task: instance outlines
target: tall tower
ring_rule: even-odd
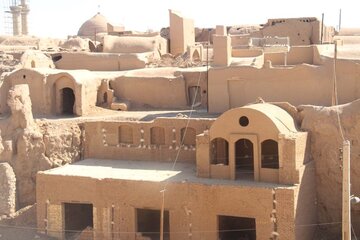
[[[12,15],[13,23],[13,35],[15,36],[20,35],[21,25],[21,16],[20,18],[21,7],[17,6],[10,6],[10,11]]]
[[[29,10],[30,12],[29,6],[26,2],[26,0],[21,0],[21,21],[22,33],[23,35],[27,35],[28,33],[28,18]]]
[[[6,23],[8,17],[7,13],[11,15],[12,23],[12,32],[14,36],[21,35],[27,35],[28,33],[28,16],[30,9],[29,10],[29,5],[26,0],[7,0],[5,4],[4,5],[6,9],[5,12],[5,21]]]

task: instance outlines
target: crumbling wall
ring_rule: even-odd
[[[50,111],[50,107],[47,101],[46,96],[46,87],[45,82],[46,76],[38,71],[30,69],[20,69],[10,74],[6,77],[4,81],[8,86],[7,91],[9,91],[9,88],[16,85],[25,84],[28,86],[30,97],[33,104],[31,106],[33,113],[40,114],[44,114]]]
[[[351,145],[351,195],[360,196],[360,111],[360,100],[337,107],[299,106],[299,108],[302,118],[302,129],[311,132],[311,150],[312,158],[315,162],[316,176],[317,202],[318,219],[319,223],[329,223],[322,226],[329,235],[327,239],[337,239],[341,238],[341,224],[336,224],[341,222],[342,190],[342,172],[339,148],[342,146],[343,139],[342,139],[339,126],[341,125],[344,136],[344,138],[350,141]],[[352,210],[352,223],[357,235],[360,235],[360,206],[354,206]],[[337,113],[341,120],[339,125]]]
[[[27,68],[54,68],[54,64],[50,56],[38,50],[26,50],[21,57],[21,61],[22,67]]]
[[[16,176],[18,207],[19,208],[35,203],[35,193],[36,173],[41,170],[45,170],[71,162],[79,160],[81,152],[81,132],[79,128],[76,124],[69,124],[61,126],[49,127],[45,124],[37,124],[34,119],[32,113],[32,108],[28,85],[22,84],[13,86],[10,90],[7,103],[11,110],[11,116],[0,121],[0,127],[2,131],[2,142],[3,150],[0,156],[1,161],[9,163],[13,169]]]
[[[60,42],[59,46],[62,48],[70,50],[81,51],[89,51],[89,43],[90,39],[86,39],[79,37],[72,37],[64,41]]]
[[[162,54],[167,53],[167,40],[163,38],[159,35],[146,37],[142,36],[120,36],[122,37],[108,35],[104,37],[104,43],[103,52],[108,53],[137,53],[154,52],[158,52]]]
[[[0,163],[0,187],[1,185],[0,192],[0,216],[3,215],[9,215],[14,213],[15,212],[16,202],[16,180],[15,175],[11,166],[7,163]]]

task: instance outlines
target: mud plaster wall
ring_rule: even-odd
[[[192,102],[190,100],[189,91],[189,87],[200,86],[200,91],[196,93],[201,97],[201,108],[207,108],[207,101],[208,103],[207,94],[208,96],[207,91],[208,91],[207,86],[207,72],[205,71],[200,70],[198,71],[181,71],[182,75],[184,76],[185,82],[185,90],[187,97],[188,102],[188,106],[191,106]]]
[[[197,94],[197,98],[201,98],[201,108],[207,108],[207,74],[204,69],[200,69],[193,71],[181,70],[176,68],[174,69],[168,69],[152,71],[148,70],[139,72],[135,71],[116,78],[110,81],[111,88],[114,88],[114,95],[119,100],[131,102],[131,107],[139,108],[150,107],[164,109],[172,108],[173,109],[181,109],[188,108],[192,105],[190,94],[190,87],[199,86],[200,90]]]
[[[154,77],[150,76],[146,77],[126,76],[118,77],[110,83],[114,90],[114,94],[118,99],[130,101],[133,106],[147,106],[159,108],[173,108],[177,109],[186,107],[188,102],[186,96],[185,81],[182,75],[167,77]]]
[[[1,186],[0,193],[0,215],[7,215],[12,214],[15,212],[16,206],[16,178],[12,168],[8,163],[0,163],[0,182]]]
[[[186,142],[181,146],[182,135],[180,130],[185,129],[188,119],[171,119],[161,118],[150,122],[95,122],[85,123],[86,141],[86,147],[85,154],[86,158],[112,159],[127,160],[141,160],[173,161],[176,157],[180,147],[181,149],[178,158],[179,161],[195,162],[196,149],[195,146],[195,135],[200,133],[209,128],[214,120],[202,119],[191,120],[188,127],[195,130],[195,134],[192,142]],[[126,126],[131,129],[132,141],[121,141],[120,132],[119,127]],[[164,130],[163,140],[159,140],[161,134],[151,133],[151,128],[158,127]],[[191,134],[190,130],[185,134]],[[190,138],[190,136],[185,135],[185,137]],[[125,137],[129,140],[129,136]]]
[[[316,51],[316,47],[312,46],[292,46],[287,54],[287,64],[290,65],[302,64],[303,63],[310,64],[314,64],[313,57],[314,59],[314,51]],[[285,59],[285,53],[265,53],[264,55],[264,59],[265,61],[269,60],[271,61],[273,65],[284,65]]]
[[[7,74],[2,74],[0,78],[0,114],[3,114],[9,112],[9,108],[7,104],[7,94],[10,87],[11,86],[9,81],[5,81],[5,76],[6,78]]]
[[[194,22],[192,19],[184,18],[180,13],[170,10],[169,9],[170,27],[170,50],[171,54],[175,55],[178,54],[182,54],[187,51],[187,46],[196,44],[195,43],[195,33]]]
[[[273,25],[266,25],[259,31],[251,34],[252,37],[264,37],[268,36],[275,37],[275,36],[280,37],[290,37],[290,45],[304,45],[319,44],[321,39],[321,22],[317,20],[312,22],[302,22],[298,19],[286,19],[281,23],[276,23]],[[323,42],[331,42],[333,32],[333,28],[329,28],[325,27],[324,30]]]
[[[322,66],[306,65],[297,65],[293,67],[279,68],[264,68],[260,69],[248,67],[211,68],[209,71],[209,112],[223,112],[228,109],[244,105],[252,102],[260,96],[266,101],[283,101],[288,102],[294,105],[305,104],[310,104],[328,106],[331,104],[332,80],[333,65],[331,60],[326,60]],[[339,103],[344,103],[352,101],[360,97],[360,86],[357,80],[360,78],[360,65],[354,62],[345,60],[338,60],[337,69],[337,76]]]
[[[280,221],[278,228],[281,237],[290,240],[295,239],[294,222],[294,188],[276,189],[261,187],[222,185],[214,185],[210,187],[206,185],[189,183],[170,183],[167,188],[165,199],[165,210],[170,211],[170,239],[186,239],[190,230],[194,239],[218,239],[217,230],[217,215],[239,216],[256,218],[257,239],[269,239],[274,230],[274,226],[270,219],[273,209],[273,194],[277,200],[277,217]],[[38,225],[39,229],[45,229],[44,223],[45,213],[49,221],[48,230],[53,236],[59,236],[59,232],[54,231],[63,229],[62,203],[75,201],[94,204],[94,227],[97,234],[97,239],[111,239],[111,219],[112,203],[114,207],[114,232],[124,232],[116,237],[123,239],[135,239],[136,225],[135,208],[161,209],[161,197],[160,192],[164,183],[151,182],[123,181],[88,179],[90,178],[52,176],[39,173],[38,178],[37,193]],[[60,183],[62,191],[56,190],[53,186]],[[191,211],[191,218],[185,214],[187,209]],[[48,199],[50,204],[45,205]],[[191,222],[191,230],[188,227]]]
[[[10,87],[21,84],[26,84],[29,86],[31,102],[33,103],[32,108],[32,113],[40,115],[61,114],[61,103],[60,90],[65,87],[69,87],[74,91],[75,97],[75,103],[74,114],[81,115],[85,114],[89,111],[91,107],[96,106],[97,96],[97,89],[101,82],[99,77],[93,76],[88,76],[89,72],[83,72],[83,74],[78,74],[74,77],[66,72],[61,73],[55,72],[43,73],[39,71],[27,69],[21,69],[11,74],[6,77],[0,91],[2,98],[6,99],[7,93]],[[10,109],[6,106],[3,106],[4,112],[6,112]]]
[[[13,169],[16,177],[16,196],[19,208],[35,203],[35,185],[36,181],[35,176],[39,170],[45,170],[78,160],[81,154],[81,132],[77,124],[59,124],[35,123],[31,111],[31,102],[27,85],[16,85],[10,96],[12,100],[12,115],[7,118],[3,118],[0,122],[0,127],[2,139],[1,143],[4,147],[0,157],[1,161],[9,163]]]
[[[359,121],[360,115],[358,110],[360,106],[359,100],[339,107],[339,110],[333,107],[328,107],[302,106],[298,107],[303,117],[302,128],[311,132],[311,155],[315,162],[316,172],[317,207],[319,223],[336,222],[341,222],[341,206],[342,200],[341,196],[342,182],[342,172],[341,167],[342,163],[339,158],[339,149],[342,145],[342,141],[338,126],[336,111],[339,111],[341,123],[343,128],[345,139],[349,140],[351,144],[351,195],[360,196],[360,161],[359,157],[360,149],[360,141],[359,137],[360,127]],[[357,205],[352,208],[352,223],[358,237],[360,233],[360,206]],[[337,239],[341,238],[341,224],[335,225],[323,226],[328,235]]]
[[[301,184],[299,186],[295,191],[295,219],[296,217],[295,225],[296,239],[312,239],[316,228],[314,224],[318,223],[317,205],[316,182],[315,161],[310,161],[312,162],[307,163],[305,167],[301,169],[300,174],[300,180]]]
[[[23,55],[21,57],[21,62],[23,67],[26,68],[54,68],[54,64],[51,58],[47,55],[40,51],[28,50],[29,51],[25,51]]]
[[[69,53],[63,52],[61,54],[62,58],[54,63],[57,69],[73,70],[78,69],[84,69],[94,71],[118,71],[136,69],[144,68],[147,62],[147,57],[155,54],[154,53],[136,54],[123,54],[101,53]]]
[[[30,96],[32,103],[32,109],[33,113],[43,114],[47,113],[51,111],[50,106],[51,106],[50,101],[46,98],[46,93],[48,90],[46,87],[46,76],[38,72],[30,70],[20,70],[10,75],[4,80],[9,82],[11,86],[22,84],[26,84],[29,86]]]
[[[122,36],[120,37],[108,35],[104,37],[104,43],[103,52],[108,53],[137,53],[154,52],[158,53],[163,54],[167,53],[167,40],[158,35],[159,36],[151,36],[147,37],[137,36]]]

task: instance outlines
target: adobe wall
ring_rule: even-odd
[[[114,90],[114,94],[118,99],[125,100],[129,100],[134,107],[145,107],[147,106],[155,108],[173,108],[177,109],[187,107],[187,100],[185,90],[185,82],[182,75],[179,76],[169,77],[149,77],[127,76],[122,76],[117,78],[111,82],[111,85]]]
[[[290,51],[288,52],[286,58],[285,55],[287,53],[265,53],[264,55],[265,61],[269,60],[271,61],[273,65],[284,65],[285,61],[285,58],[287,59],[287,65],[294,65],[306,63],[307,64],[314,64],[313,57],[314,59],[314,52],[316,47],[312,46],[292,46],[291,48],[290,46]]]
[[[160,35],[156,36],[151,36],[147,37],[141,36],[120,36],[122,37],[108,35],[104,36],[103,45],[103,53],[138,53],[153,52],[157,53],[164,54],[168,52],[167,40],[161,37]]]
[[[85,128],[87,143],[85,153],[86,158],[112,159],[127,160],[141,160],[150,161],[154,160],[161,161],[173,161],[176,157],[180,148],[183,150],[179,152],[178,161],[195,162],[196,148],[196,135],[202,133],[204,130],[209,129],[214,120],[210,119],[198,119],[190,120],[188,127],[189,129],[185,135],[186,139],[181,147],[181,142],[183,137],[181,129],[185,129],[188,121],[186,118],[179,119],[175,118],[158,118],[150,122],[93,122],[85,123]],[[122,142],[120,137],[121,131],[120,126],[131,127],[130,142],[128,136],[123,136],[128,140]],[[155,142],[153,142],[151,130],[154,127],[160,127],[164,133],[163,138],[154,132]],[[194,135],[192,135],[191,129],[194,130]]]
[[[245,105],[252,102],[260,96],[267,102],[288,102],[293,105],[310,104],[325,106],[329,106],[331,102],[333,64],[331,58],[325,61],[322,66],[309,65],[305,64],[291,67],[279,67],[275,68],[264,67],[260,69],[248,67],[210,68],[209,73],[209,112],[223,112],[231,108]],[[359,98],[360,94],[358,90],[360,87],[358,82],[360,71],[360,66],[352,61],[342,60],[338,60],[337,69],[338,95],[340,104],[349,102]]]
[[[51,108],[50,99],[47,99],[46,94],[48,90],[46,86],[46,78],[45,74],[43,74],[34,70],[19,70],[6,77],[4,81],[7,82],[9,87],[21,84],[27,84],[29,87],[30,96],[32,103],[32,113],[45,114],[51,112]]]
[[[258,57],[264,54],[262,50],[248,49],[239,49],[233,48],[232,51],[232,57]]]
[[[359,112],[360,100],[356,101],[336,107],[300,106],[298,108],[302,117],[302,129],[311,132],[311,156],[315,163],[316,173],[317,210],[319,223],[334,223],[341,222],[342,190],[342,162],[339,149],[342,145],[343,140],[339,131],[338,114],[340,118],[344,138],[350,141],[351,145],[351,195],[360,196],[360,159],[359,154],[360,150],[359,137],[360,125],[358,120],[360,116]],[[331,225],[325,225],[321,227],[327,239],[337,239],[341,238],[341,224],[333,224]],[[360,233],[360,205],[352,205],[351,211],[353,227],[358,237]],[[304,178],[304,182],[309,180]]]
[[[40,51],[29,50],[25,51],[21,57],[21,61],[22,67],[27,68],[54,68],[54,64],[52,60],[49,55],[47,55],[41,51]]]
[[[17,210],[24,207],[35,203],[35,185],[36,181],[35,176],[39,170],[45,170],[81,159],[81,145],[82,143],[80,127],[76,124],[67,122],[65,123],[55,123],[47,124],[38,119],[35,123],[32,112],[32,105],[29,92],[29,86],[25,84],[22,84],[13,86],[9,91],[7,104],[11,109],[11,115],[0,120],[0,162],[8,163],[12,168],[15,174],[13,178],[7,179],[15,185],[15,175],[16,177],[16,188],[11,188],[12,194],[16,195],[13,200],[5,203],[12,204],[13,210]],[[6,189],[4,184],[2,188]]]
[[[208,97],[207,90],[208,92],[207,85],[207,73],[206,69],[202,69],[190,70],[184,69],[180,71],[184,77],[185,81],[185,91],[187,96],[188,102],[188,106],[191,106],[192,102],[190,100],[189,92],[189,88],[196,86],[200,86],[200,91],[196,94],[199,94],[201,98],[201,108],[206,109],[207,107]]]
[[[10,109],[9,108],[7,104],[7,102],[8,92],[11,86],[10,82],[5,80],[6,76],[10,73],[2,73],[0,77],[0,114],[4,114],[8,113]]]
[[[136,69],[140,69],[145,67],[148,61],[147,57],[152,55],[154,53],[136,54],[123,54],[101,53],[81,53],[61,52],[61,59],[55,62],[56,69],[73,70],[80,69],[84,69],[94,71],[116,71]]]
[[[60,97],[60,90],[63,88],[68,87],[72,89],[75,95],[75,103],[74,114],[79,115],[84,115],[88,113],[91,107],[96,106],[97,96],[97,89],[101,82],[99,77],[86,71],[74,71],[70,73],[51,70],[43,70],[39,69],[35,70],[27,69],[21,69],[8,75],[5,79],[1,87],[1,91],[4,95],[1,94],[4,99],[6,99],[9,87],[21,84],[26,84],[29,86],[31,102],[33,103],[32,108],[32,113],[40,115],[61,114]],[[5,113],[9,110],[7,106],[1,106]]]
[[[174,240],[187,238],[190,230],[194,239],[202,239],[213,240],[218,239],[217,229],[218,231],[217,215],[223,215],[249,217],[256,218],[256,227],[257,239],[269,239],[274,231],[275,224],[269,219],[274,216],[278,221],[276,227],[281,239],[295,240],[294,221],[294,188],[277,188],[275,184],[273,188],[249,186],[245,185],[217,184],[210,186],[188,182],[186,183],[168,183],[165,198],[165,210],[170,211],[170,238]],[[48,233],[59,238],[63,229],[62,202],[92,203],[94,207],[94,226],[96,233],[96,239],[111,239],[111,218],[114,217],[114,235],[122,239],[135,239],[136,225],[135,208],[161,209],[161,196],[160,191],[163,187],[163,182],[134,181],[122,180],[117,181],[109,179],[103,180],[70,176],[64,177],[39,173],[37,177],[37,216],[38,228],[45,230],[44,219],[48,219]],[[191,210],[191,218],[186,214],[187,210]],[[62,191],[58,191],[55,185],[61,187]],[[115,210],[112,216],[112,204]],[[275,198],[276,204],[272,205]]]
[[[314,234],[317,227],[318,226],[314,225],[318,223],[317,201],[316,182],[316,174],[315,161],[311,161],[301,168],[300,175],[300,180],[301,184],[299,186],[295,191],[295,220],[295,227],[296,239],[313,239]]]
[[[110,81],[110,84],[114,91],[114,96],[123,101],[125,100],[130,102],[132,107],[137,108],[177,109],[188,109],[191,105],[189,88],[195,86],[200,86],[201,90],[198,94],[201,99],[201,107],[205,108],[207,104],[207,77],[205,69],[193,70],[183,70],[176,68],[161,68],[159,69],[147,69],[129,72]]]
[[[269,19],[267,24],[261,29],[257,32],[251,33],[251,37],[264,37],[268,36],[273,37],[277,36],[280,37],[289,37],[291,46],[318,44],[322,43],[321,42],[321,21],[317,20],[313,18],[292,18],[288,19]],[[331,27],[324,27],[323,36],[323,42],[331,42],[334,34],[334,29]]]
[[[169,10],[170,22],[170,53],[174,55],[181,54],[185,53],[187,49],[187,46],[196,44],[195,43],[195,34],[194,21],[191,19],[185,18],[179,13],[175,11],[171,10]]]

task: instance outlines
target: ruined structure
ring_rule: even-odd
[[[338,59],[334,59],[334,44],[319,44],[332,41],[332,29],[323,27],[316,18],[270,19],[266,25],[247,34],[235,34],[226,26],[216,26],[211,42],[195,42],[194,22],[170,10],[170,26],[168,39],[164,33],[146,33],[124,32],[117,34],[102,15],[98,14],[79,29],[80,38],[69,39],[59,51],[26,51],[21,58],[21,68],[4,74],[0,84],[0,161],[1,183],[5,185],[0,200],[0,213],[11,219],[18,210],[36,202],[36,227],[39,234],[60,239],[159,239],[162,231],[165,239],[292,239],[296,240],[339,239],[341,228],[341,160],[338,150],[343,137],[351,141],[352,153],[352,194],[360,196],[359,167],[359,98],[360,52],[357,44],[339,46]],[[360,207],[355,205],[352,209],[354,232],[359,235]],[[88,39],[94,26],[99,29],[92,40]],[[335,80],[336,89],[338,106],[333,106]],[[70,49],[75,45],[79,46],[89,44],[89,49]]]

